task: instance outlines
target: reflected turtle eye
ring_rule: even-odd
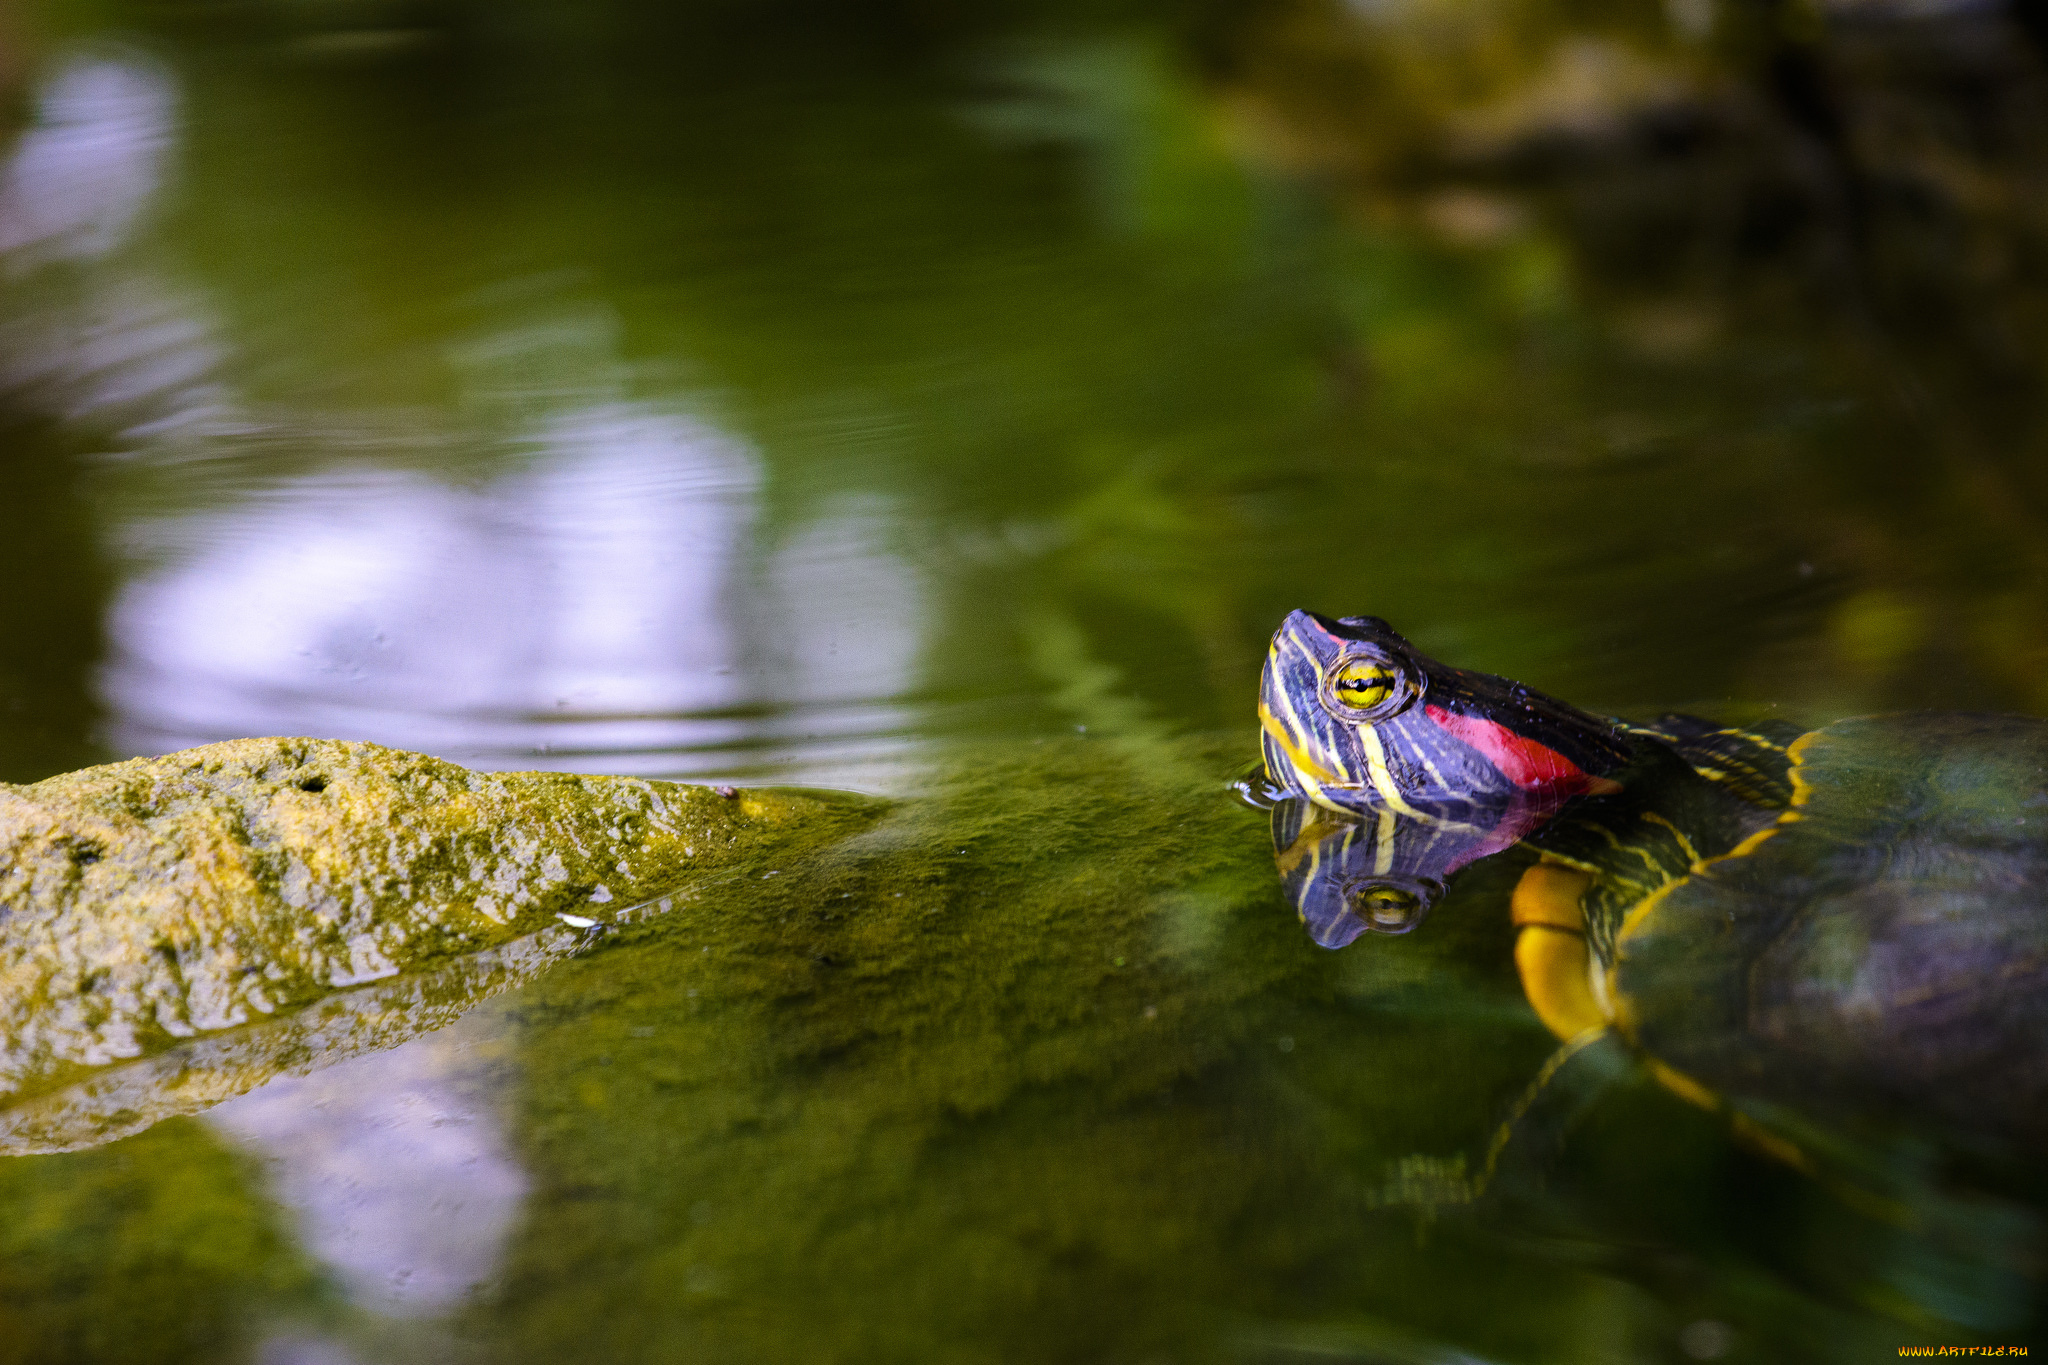
[[[1376,654],[1356,654],[1340,660],[1326,673],[1323,690],[1325,705],[1341,718],[1349,720],[1374,721],[1390,718],[1406,709],[1416,696],[1417,688],[1408,671],[1392,659]]]
[[[1346,900],[1352,913],[1364,920],[1370,933],[1404,935],[1418,926],[1443,893],[1443,884],[1435,879],[1400,877],[1359,881],[1346,889]]]
[[[1358,896],[1355,905],[1361,915],[1376,924],[1405,923],[1420,903],[1419,897],[1408,891],[1390,886],[1381,885],[1369,888]]]

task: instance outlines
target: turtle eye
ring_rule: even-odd
[[[1409,672],[1391,658],[1377,654],[1358,654],[1342,659],[1326,673],[1323,691],[1326,706],[1340,718],[1355,721],[1377,721],[1390,718],[1406,709],[1416,696],[1417,688]]]
[[[1385,665],[1370,660],[1354,660],[1341,668],[1332,679],[1333,690],[1340,700],[1357,709],[1371,709],[1381,704],[1392,694],[1397,682],[1395,672]]]
[[[1419,904],[1419,898],[1409,891],[1391,886],[1381,885],[1372,887],[1360,894],[1355,904],[1365,917],[1376,925],[1403,923],[1410,918]]]
[[[1364,921],[1369,932],[1396,935],[1408,933],[1419,925],[1443,892],[1443,884],[1428,878],[1366,880],[1347,888],[1346,897],[1351,912]]]

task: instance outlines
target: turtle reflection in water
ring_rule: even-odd
[[[1297,610],[1275,634],[1259,704],[1267,776],[1285,795],[1273,814],[1281,870],[1315,940],[1334,949],[1369,931],[1400,933],[1416,927],[1456,868],[1518,843],[1537,854],[1511,894],[1518,970],[1535,1013],[1570,1049],[1616,1034],[1676,1093],[1728,1115],[1751,1140],[1798,1165],[1808,1160],[1783,1134],[1810,1131],[1810,1119],[1866,1124],[1908,1119],[1987,1155],[2039,1152],[2048,1124],[2048,721],[1997,715],[1919,714],[1849,720],[1806,733],[1784,723],[1732,729],[1674,714],[1643,726],[1598,718],[1515,683],[1433,662],[1376,617],[1332,619]]]

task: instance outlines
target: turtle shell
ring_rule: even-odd
[[[1642,1051],[1736,1101],[1748,1097],[1855,1120],[1902,1121],[2037,1148],[2048,1132],[2048,722],[1998,714],[1892,715],[1847,721],[1805,735],[1792,746],[1794,800],[1776,824],[1634,907],[1621,925],[1609,977],[1619,1023]]]

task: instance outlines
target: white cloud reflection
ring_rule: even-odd
[[[755,647],[760,694],[776,706],[759,727],[768,746],[760,759],[809,776],[800,779],[885,791],[903,789],[915,779],[906,760],[913,709],[905,698],[919,674],[927,605],[925,584],[916,569],[890,547],[901,526],[895,506],[879,496],[860,495],[838,498],[784,540],[768,562],[757,610],[774,628],[762,632]]]
[[[453,1026],[394,1049],[335,1065],[309,1076],[281,1078],[211,1111],[206,1122],[260,1156],[269,1171],[274,1194],[297,1222],[301,1244],[328,1267],[357,1306],[388,1317],[419,1317],[445,1313],[490,1279],[529,1188],[525,1173],[511,1156],[495,1112],[489,1079],[496,1046],[473,1014]]]
[[[37,93],[32,126],[22,134],[0,172],[0,251],[15,271],[53,259],[101,257],[121,245],[162,182],[175,131],[176,89],[166,73],[136,54],[80,56],[58,67]]]
[[[910,703],[923,649],[926,585],[893,544],[900,524],[894,505],[873,496],[841,497],[764,548],[759,528],[760,462],[747,447],[692,417],[614,401],[549,419],[516,472],[470,487],[402,469],[351,462],[241,490],[231,502],[163,518],[134,533],[162,562],[127,581],[109,611],[110,656],[100,679],[115,749],[154,753],[246,734],[301,734],[382,742],[484,767],[538,767],[668,776],[738,776],[899,791],[914,781]]]
[[[288,1331],[271,1336],[258,1343],[254,1355],[255,1365],[359,1365],[358,1359],[345,1344],[335,1340],[297,1331]]]
[[[714,747],[737,738],[739,722],[714,714],[746,697],[730,612],[754,514],[757,462],[746,448],[688,417],[611,404],[555,419],[538,440],[544,453],[516,473],[473,489],[402,471],[351,465],[273,483],[227,508],[190,513],[157,530],[173,546],[171,563],[126,585],[109,615],[113,650],[102,691],[117,714],[116,746],[157,752],[239,734],[284,733],[367,739],[467,760],[506,758],[575,768],[577,755],[599,751],[615,771],[673,768],[675,751]],[[666,755],[636,765],[633,754]]]
[[[486,767],[535,766],[672,776],[730,776],[899,789],[911,782],[906,701],[918,671],[926,596],[920,576],[894,547],[896,508],[854,493],[762,541],[762,462],[746,444],[687,414],[694,404],[640,401],[615,311],[574,267],[506,277],[463,296],[466,325],[442,344],[461,393],[447,409],[331,412],[281,394],[258,406],[244,395],[246,359],[198,275],[175,269],[146,225],[176,163],[179,93],[170,72],[139,52],[86,50],[54,65],[39,91],[37,121],[0,165],[0,276],[17,282],[0,296],[0,387],[14,400],[112,442],[149,503],[174,511],[109,528],[115,544],[149,546],[112,604],[101,684],[111,748],[152,753],[253,733],[372,739]],[[450,451],[472,460],[479,444],[496,449],[494,478],[464,484],[440,472]]]
[[[0,278],[9,286],[0,297],[0,388],[32,410],[129,436],[245,426],[216,374],[228,356],[202,298],[147,259],[141,223],[164,188],[177,140],[178,92],[169,72],[137,52],[82,52],[56,65],[37,92],[35,118],[0,165]]]

